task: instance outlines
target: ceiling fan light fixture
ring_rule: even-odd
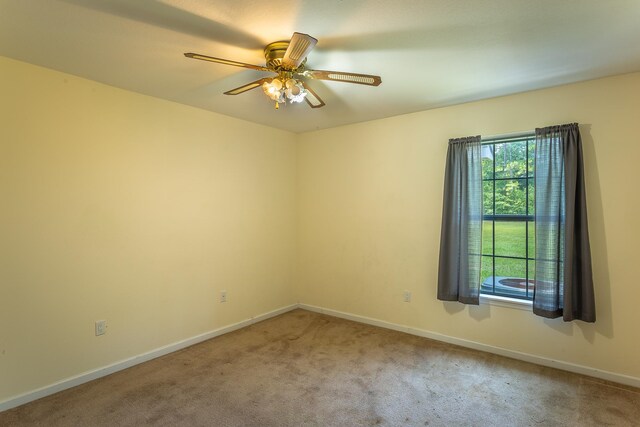
[[[277,102],[284,102],[284,92],[282,88],[282,83],[279,79],[275,78],[269,81],[265,81],[262,86],[263,86],[263,90],[266,95],[273,100]]]
[[[265,81],[262,86],[264,92],[269,98],[277,103],[286,103],[287,99],[291,103],[300,103],[305,99],[307,92],[301,82],[291,78],[285,80],[279,76],[268,81]]]
[[[282,89],[283,85],[281,80],[277,78],[273,78],[271,82],[272,87],[276,90],[279,91]]]
[[[292,102],[299,103],[303,101],[307,94],[307,92],[301,82],[294,79],[290,79],[286,81],[286,88],[285,93],[288,99]]]

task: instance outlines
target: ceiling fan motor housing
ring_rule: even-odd
[[[285,71],[294,71],[303,67],[306,62],[306,58],[302,61],[300,65],[295,69],[289,69],[284,66],[282,61],[285,54],[289,46],[290,42],[288,41],[278,41],[269,44],[265,47],[264,52],[267,67],[268,67],[278,72],[282,70]]]

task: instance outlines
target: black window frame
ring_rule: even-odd
[[[529,249],[531,237],[535,240],[535,236],[530,236],[529,223],[535,223],[535,212],[530,212],[529,205],[530,189],[530,183],[535,181],[534,171],[530,171],[530,144],[532,144],[535,153],[535,132],[529,132],[513,136],[482,138],[481,147],[492,146],[492,171],[491,178],[482,178],[483,186],[483,210],[484,206],[485,182],[492,182],[492,214],[483,214],[483,229],[485,221],[492,221],[492,241],[490,254],[485,253],[484,246],[481,252],[481,258],[490,257],[492,262],[491,276],[493,280],[491,291],[484,291],[482,285],[484,281],[481,276],[480,295],[498,296],[517,300],[532,301],[533,297],[534,272],[529,271],[530,261],[535,261],[535,253],[531,254]],[[496,291],[496,264],[496,259],[516,259],[525,261],[525,279],[526,283],[524,295],[520,296],[511,293]],[[496,214],[496,181],[503,180],[525,180],[525,214]],[[518,142],[526,142],[525,157],[525,175],[521,177],[512,176],[496,178],[496,144],[502,144],[515,143]],[[525,226],[525,256],[496,255],[496,222],[523,222]]]

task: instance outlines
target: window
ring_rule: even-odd
[[[533,300],[535,262],[534,181],[534,172],[535,134],[528,134],[523,136],[482,140],[483,214],[481,277],[480,293],[526,300]]]

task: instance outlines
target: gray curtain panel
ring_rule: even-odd
[[[438,299],[448,301],[457,301],[468,304],[479,304],[482,222],[482,185],[481,162],[481,140],[480,136],[449,140],[446,163],[438,281]]]
[[[533,304],[533,312],[538,315],[549,318],[563,317],[566,322],[577,319],[589,322],[595,322],[595,307],[584,182],[582,146],[578,123],[547,127],[536,130],[535,175],[535,199],[536,249],[535,286]]]

